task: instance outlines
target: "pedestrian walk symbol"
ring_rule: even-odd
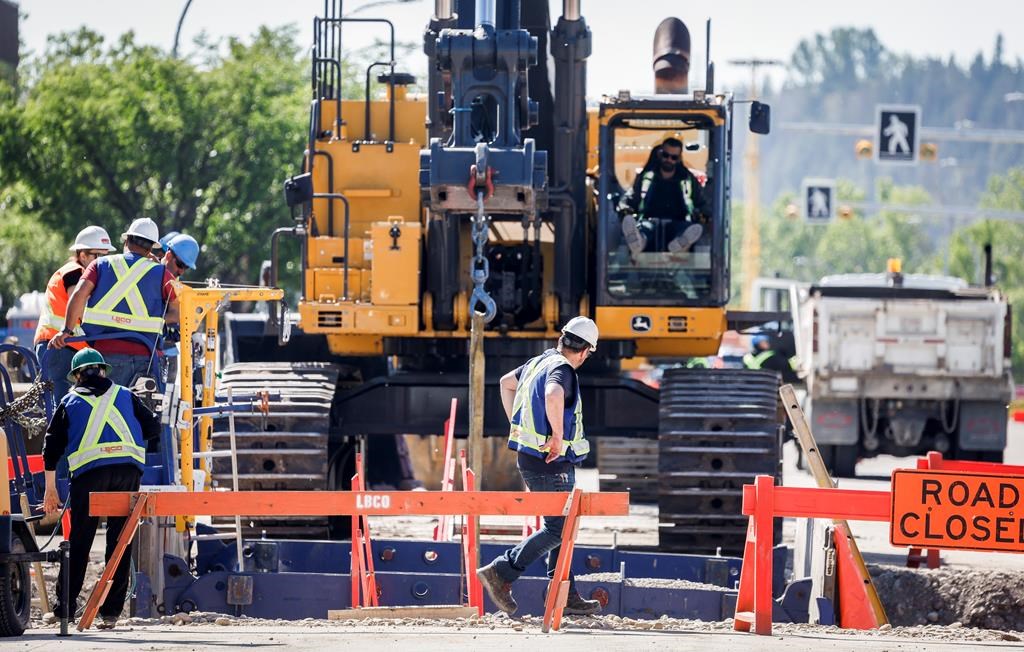
[[[916,164],[918,159],[920,124],[920,107],[915,105],[880,105],[877,110],[876,123],[876,161],[886,163],[901,163]]]
[[[805,179],[803,183],[802,202],[802,214],[805,220],[810,223],[828,223],[836,216],[836,206],[835,179]]]

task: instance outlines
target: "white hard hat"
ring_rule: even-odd
[[[134,220],[126,232],[122,234],[122,238],[129,236],[134,236],[148,240],[153,243],[159,243],[159,234],[157,225],[152,219],[144,217]]]
[[[577,316],[570,320],[562,329],[562,333],[570,333],[583,340],[590,345],[590,352],[596,351],[596,347],[599,337],[598,327],[592,319],[582,316]]]
[[[70,251],[76,251],[89,249],[94,250],[105,250],[109,252],[117,250],[111,243],[108,233],[101,226],[89,225],[78,233],[74,242],[69,248]]]

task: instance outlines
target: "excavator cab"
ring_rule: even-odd
[[[624,95],[600,106],[597,243],[598,249],[597,306],[670,306],[721,307],[729,300],[727,201],[729,193],[728,146],[730,127],[724,97],[706,101],[651,98],[633,99]],[[687,215],[637,215],[635,198],[633,207],[623,206],[622,197],[649,184],[667,162],[662,156],[661,144],[672,137],[682,143],[682,158],[675,162],[677,178],[692,177],[691,188],[684,191]],[[632,214],[648,235],[644,252],[631,251],[624,236],[623,219]],[[700,225],[700,236],[684,251],[671,251],[670,242],[683,227],[693,224]]]

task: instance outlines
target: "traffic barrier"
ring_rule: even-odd
[[[772,476],[758,476],[753,484],[743,486],[742,513],[749,518],[733,628],[738,631],[752,631],[761,635],[771,635],[772,628],[773,519],[779,517],[806,518],[820,518],[840,520],[888,521],[890,517],[890,492],[823,488],[776,487]],[[836,550],[839,595],[838,624],[844,628],[867,629],[878,627],[885,614],[879,615],[869,596],[867,586],[861,579],[854,557],[852,538],[845,527],[837,525]]]
[[[941,453],[932,450],[925,457],[916,459],[916,468],[922,470],[946,471],[980,473],[987,473],[999,475],[1019,475],[1024,476],[1024,466],[1018,465],[1010,465],[1002,463],[944,459]],[[923,561],[929,569],[935,569],[941,567],[941,562],[938,548],[912,547],[908,549],[907,567],[918,568]]]
[[[577,488],[570,493],[468,491],[460,492],[417,491],[376,492],[346,491],[138,492],[98,492],[90,495],[90,513],[95,516],[130,516],[111,559],[93,590],[78,626],[79,632],[89,627],[109,586],[116,563],[130,544],[140,518],[190,514],[214,516],[386,516],[419,515],[509,516],[562,515],[566,517],[555,576],[549,586],[542,630],[559,629],[568,589],[569,564],[581,516],[626,516],[629,511],[628,493],[586,493]],[[475,586],[473,601],[482,604],[482,592]],[[476,570],[467,567],[467,575]]]

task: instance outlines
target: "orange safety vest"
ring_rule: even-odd
[[[75,259],[60,267],[50,278],[46,290],[47,300],[40,315],[34,338],[34,345],[50,340],[64,329],[69,297],[64,281],[65,275],[75,271],[83,272],[84,268]],[[88,346],[85,342],[68,343],[71,348],[79,350]],[[85,335],[79,325],[74,326],[74,335]]]

